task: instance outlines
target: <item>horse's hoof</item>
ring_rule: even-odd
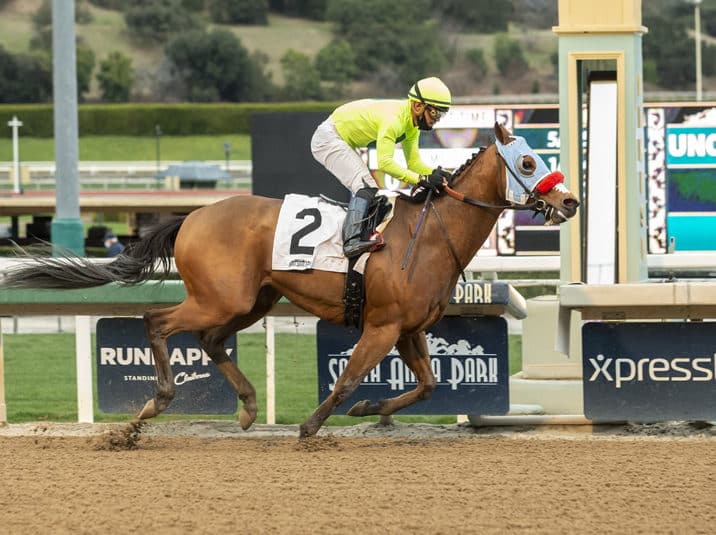
[[[243,430],[249,429],[255,420],[257,414],[251,415],[246,409],[242,407],[239,416],[239,423]]]
[[[370,400],[364,400],[354,404],[348,411],[347,415],[356,417],[365,416],[372,413],[368,412],[370,404]]]
[[[303,439],[308,438],[314,435],[316,431],[312,431],[305,423],[300,425],[299,432],[299,439]]]
[[[149,399],[145,404],[142,410],[138,413],[137,418],[140,420],[142,420],[154,417],[156,414],[155,404],[154,399]]]

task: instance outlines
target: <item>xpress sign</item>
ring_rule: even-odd
[[[606,420],[631,419],[639,421],[684,420],[711,420],[716,418],[716,322],[692,323],[631,323],[587,323],[583,329],[583,349],[584,405],[586,416],[593,419]]]
[[[457,414],[472,413],[486,415],[506,414],[509,409],[509,393],[507,327],[503,317],[445,317],[426,333],[433,372],[437,382],[436,389],[428,400],[414,404],[402,410],[401,414]],[[358,331],[319,320],[317,330],[319,401],[324,401],[333,390],[338,377],[345,368],[359,337]],[[354,393],[335,412],[344,415],[353,404],[364,399],[376,400],[398,396],[417,387],[417,381],[411,370],[404,364],[394,347],[377,367],[372,369]]]
[[[143,320],[136,318],[101,318],[97,324],[97,383],[99,408],[106,413],[134,413],[139,411],[147,400],[155,395],[156,374],[153,357],[147,338]],[[200,414],[233,414],[237,408],[236,395],[226,380],[200,346],[195,336],[190,333],[179,333],[168,338],[167,343],[176,389],[176,397],[165,412],[169,413]],[[236,363],[236,337],[230,337],[225,347],[228,356]]]

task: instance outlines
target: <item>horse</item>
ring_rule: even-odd
[[[179,305],[147,309],[143,317],[157,372],[156,391],[136,416],[141,421],[154,417],[166,409],[176,394],[166,341],[169,336],[186,330],[196,334],[203,348],[242,401],[238,422],[245,431],[257,419],[256,391],[251,383],[224,351],[224,340],[266,316],[282,296],[316,317],[340,324],[345,320],[343,298],[345,274],[319,270],[281,271],[272,270],[272,244],[282,200],[247,195],[231,197],[162,223],[108,264],[98,264],[79,257],[57,258],[26,253],[35,261],[5,273],[0,288],[86,288],[113,282],[136,285],[155,276],[166,278],[170,272],[172,254],[188,297]],[[334,410],[356,389],[366,375],[394,346],[417,379],[417,388],[396,397],[356,403],[347,413],[352,416],[389,415],[431,395],[436,385],[424,332],[441,318],[460,275],[485,241],[503,209],[528,209],[545,214],[546,223],[559,224],[574,216],[580,202],[563,184],[564,178],[559,172],[551,172],[524,140],[495,123],[495,141],[477,153],[453,173],[452,179],[433,197],[429,189],[424,203],[412,203],[402,198],[396,199],[394,214],[384,233],[385,247],[369,256],[364,272],[365,294],[361,336],[333,391],[300,426],[299,438],[314,436]]]

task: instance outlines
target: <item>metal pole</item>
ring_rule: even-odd
[[[696,101],[702,101],[702,76],[701,43],[701,32],[700,9],[701,0],[694,0],[694,5],[695,11],[694,15],[695,21],[695,58],[696,66],[695,64],[696,72]]]
[[[52,5],[53,73],[54,107],[54,128],[56,179],[56,213],[52,223],[52,243],[84,256],[84,228],[80,219],[79,202],[77,84],[76,71],[75,30],[74,26],[75,6],[74,0],[53,0]]]

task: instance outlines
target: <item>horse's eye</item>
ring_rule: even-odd
[[[526,155],[528,156],[521,156],[517,158],[516,165],[517,169],[522,175],[527,176],[532,176],[536,169],[536,162],[532,156]]]

